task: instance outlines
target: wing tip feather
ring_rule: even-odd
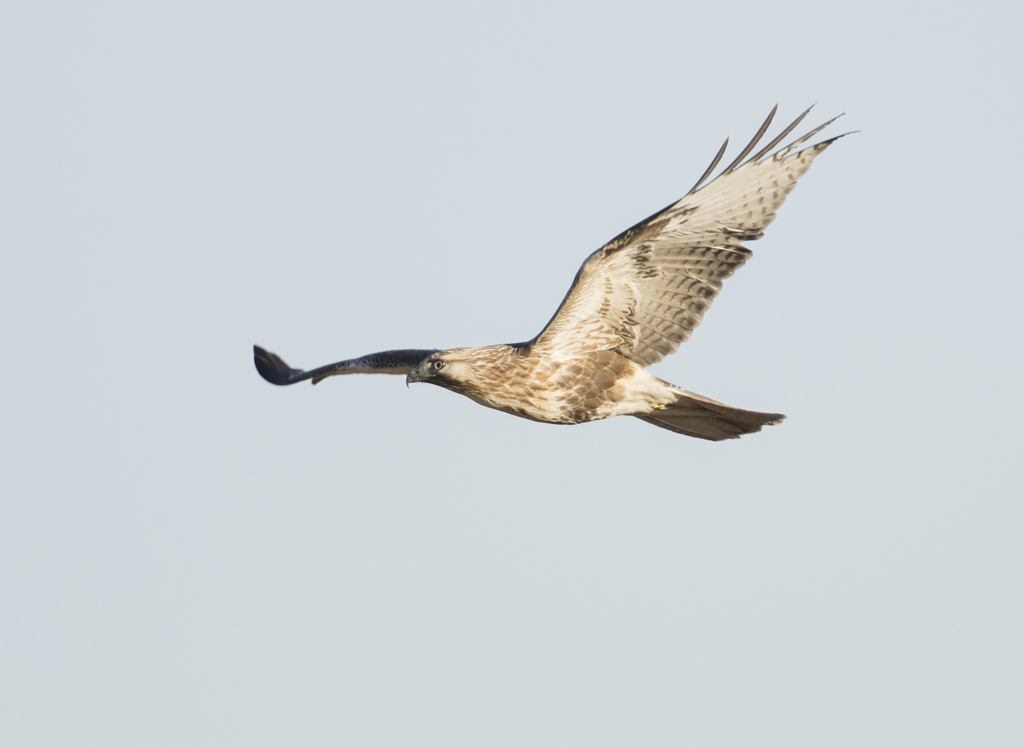
[[[272,384],[280,386],[284,386],[294,383],[303,374],[304,370],[291,368],[278,356],[257,345],[253,346],[254,363],[258,372],[263,379]]]

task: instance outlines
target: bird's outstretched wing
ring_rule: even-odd
[[[700,186],[718,165],[728,144],[727,140],[704,175],[685,197],[619,235],[585,260],[560,307],[543,331],[529,344],[538,350],[569,353],[590,350],[614,350],[644,367],[662,360],[690,337],[723,284],[752,254],[742,243],[760,238],[798,179],[810,168],[812,160],[840,136],[799,150],[793,150],[832,123],[834,118],[772,154],[773,149],[807,116],[808,109],[772,141],[744,162],[767,131],[777,110],[777,105],[750,143],[730,165],[705,187]]]
[[[306,371],[289,367],[280,357],[258,346],[254,346],[254,361],[259,374],[270,383],[283,386],[310,379],[314,385],[326,377],[337,375],[359,373],[400,374],[408,375],[423,359],[437,351],[412,349],[379,352]]]

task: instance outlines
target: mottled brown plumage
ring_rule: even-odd
[[[775,109],[742,154],[707,185],[700,187],[723,157],[728,140],[694,188],[683,198],[619,235],[585,260],[561,305],[541,333],[527,343],[456,349],[386,351],[305,372],[288,367],[279,357],[255,346],[256,367],[266,380],[280,385],[348,373],[406,373],[408,382],[427,382],[449,389],[488,407],[539,422],[571,424],[630,414],[659,427],[713,441],[734,438],[782,421],[783,415],[736,409],[681,389],[650,374],[645,368],[675,351],[699,324],[724,283],[752,254],[742,243],[760,238],[791,190],[816,157],[837,137],[794,152],[831,120],[773,154],[768,155],[808,114],[804,113],[753,157],[747,159],[771,124]]]

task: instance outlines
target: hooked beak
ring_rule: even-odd
[[[412,383],[425,381],[426,376],[423,370],[422,366],[417,366],[410,371],[406,380],[407,387]]]

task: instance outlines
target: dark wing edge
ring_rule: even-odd
[[[433,349],[407,349],[384,351],[319,367],[309,371],[292,368],[280,357],[254,344],[253,348],[255,367],[263,379],[274,385],[285,386],[309,379],[315,384],[330,376],[359,373],[407,375],[424,359],[437,351]]]

